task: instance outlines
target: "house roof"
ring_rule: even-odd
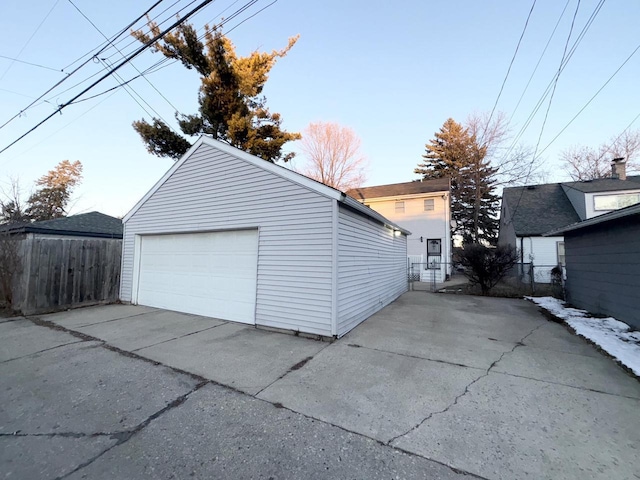
[[[545,233],[579,221],[579,217],[563,190],[560,183],[504,188],[503,199],[509,210],[516,236],[540,236]]]
[[[562,235],[567,232],[581,229],[587,227],[600,224],[619,219],[630,217],[635,215],[640,216],[640,203],[633,205],[588,219],[581,222],[577,222],[559,229],[550,231],[545,234],[545,236],[553,236]]]
[[[408,236],[411,232],[390,221],[383,216],[340,191],[315,180],[276,164],[266,161],[228,144],[203,135],[196,142],[164,175],[122,219],[125,224],[142,206],[173,174],[203,144],[217,149],[234,157],[245,161],[257,167],[272,173],[309,189],[323,196],[333,199],[364,216],[372,219],[404,234]]]
[[[360,200],[376,198],[393,197],[408,195],[415,195],[424,193],[443,192],[448,192],[450,188],[450,182],[449,177],[444,177],[439,179],[423,180],[393,184],[365,187],[348,190],[347,195]]]
[[[122,238],[123,234],[123,227],[122,220],[99,212],[88,212],[90,213],[81,214],[50,220],[27,223],[9,224],[0,226],[0,231],[7,232],[12,234],[25,233],[58,234],[58,235],[106,238]]]
[[[606,178],[583,181],[571,182],[563,182],[562,185],[572,188],[584,193],[589,193],[617,191],[640,189],[640,176],[627,176],[625,180],[610,178]]]

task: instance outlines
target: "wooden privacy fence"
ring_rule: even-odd
[[[82,238],[51,238],[28,235],[20,241],[19,254],[21,258],[21,266],[14,276],[12,309],[28,314],[41,313],[94,304],[114,302],[118,300],[121,262],[122,239]]]

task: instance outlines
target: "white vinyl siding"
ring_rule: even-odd
[[[203,143],[140,207],[126,222],[124,238],[121,286],[121,300],[131,302],[135,235],[217,231],[253,228],[259,228],[258,262],[256,311],[256,324],[331,336],[332,288],[332,204],[333,200],[307,188]]]
[[[338,215],[338,316],[337,335],[341,336],[407,291],[407,273],[406,269],[407,247],[407,237],[397,233],[340,205]]]

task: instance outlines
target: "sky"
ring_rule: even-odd
[[[413,170],[420,161],[426,144],[449,116],[462,123],[471,113],[491,112],[494,106],[509,119],[513,137],[522,129],[559,67],[566,43],[570,49],[602,0],[537,0],[500,96],[500,91],[533,2],[529,0],[374,1],[352,0],[314,2],[287,0],[259,0],[223,27],[241,55],[283,48],[290,37],[300,34],[299,42],[273,67],[264,92],[270,110],[282,114],[284,129],[300,132],[311,122],[330,121],[352,128],[362,141],[362,151],[369,161],[366,186],[416,180]],[[174,161],[150,155],[131,125],[133,121],[158,115],[175,126],[174,113],[196,113],[199,75],[176,62],[129,84],[145,110],[122,88],[69,106],[0,155],[0,186],[6,190],[11,178],[18,178],[25,198],[34,187],[34,181],[64,159],[83,162],[84,181],[74,192],[70,214],[96,211],[123,217],[172,165]],[[4,148],[105,73],[105,64],[91,58],[106,41],[97,29],[110,38],[155,3],[151,0],[72,0],[96,28],[79,13],[70,0],[2,0],[0,27],[5,39],[0,48],[0,125],[23,112],[0,130],[0,149]],[[558,79],[546,122],[547,99],[518,140],[539,152],[549,182],[569,179],[558,157],[562,151],[574,145],[598,146],[628,128],[640,129],[640,51],[624,63],[640,45],[640,2],[633,0],[606,0]],[[229,16],[248,1],[215,0],[190,20],[198,30]],[[126,81],[165,57],[147,50],[116,72]],[[164,20],[199,4],[190,0],[164,0],[151,13]],[[116,86],[123,81],[110,76],[78,99],[82,100]],[[112,46],[97,56],[113,66],[124,58]],[[125,55],[140,46],[126,35],[116,45]],[[23,109],[59,81],[65,80],[33,108]],[[299,141],[285,145],[287,151],[299,152]],[[80,64],[79,59],[90,60],[74,74],[68,75]],[[591,102],[570,125],[569,121],[595,96]],[[301,166],[304,159],[298,154],[293,165]],[[1,57],[39,64],[34,66]]]

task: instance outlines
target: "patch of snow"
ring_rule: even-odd
[[[640,331],[631,331],[628,325],[611,317],[605,318],[593,318],[587,311],[568,307],[564,302],[552,297],[524,297],[565,321],[577,334],[592,341],[640,377]]]

